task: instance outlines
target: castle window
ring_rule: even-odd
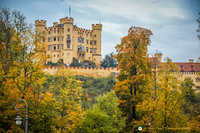
[[[83,40],[85,40],[81,37],[79,37],[78,40],[79,43],[83,43]]]
[[[87,45],[88,44],[88,40],[86,40]]]
[[[56,33],[56,29],[54,29],[54,33]]]
[[[96,35],[93,36],[96,37]]]
[[[94,45],[96,45],[96,41],[94,41]]]
[[[49,30],[49,35],[51,33]]]
[[[57,37],[58,42],[59,41],[59,37]]]
[[[70,31],[69,27],[68,29],[67,29],[69,33]]]
[[[67,48],[70,48],[70,41],[67,41]]]
[[[191,72],[194,72],[194,68],[193,70],[194,66],[192,64],[191,66],[191,70],[192,68]]]
[[[200,82],[200,77],[197,77],[196,80],[196,82]]]
[[[89,59],[90,61],[90,56]]]
[[[94,48],[94,53],[96,53],[96,48]]]
[[[43,31],[43,34],[45,34],[45,31]]]
[[[48,51],[52,50],[51,49],[51,46],[49,44],[48,46]]]
[[[62,44],[62,49],[64,49],[64,44]]]
[[[83,51],[84,49],[84,47],[80,45],[78,47],[78,51]]]
[[[54,41],[56,41],[56,37],[54,37]]]
[[[88,47],[86,47],[86,52],[88,52]]]
[[[90,45],[92,45],[92,41],[90,41]]]
[[[56,57],[55,53],[54,56],[55,57]]]
[[[180,65],[181,69],[181,72],[184,72],[183,67],[183,65]]]
[[[62,35],[62,41],[64,41],[64,37]]]
[[[88,37],[88,34],[85,35]]]
[[[70,39],[70,35],[67,35],[67,39]]]
[[[45,42],[45,38],[43,38],[43,42]]]
[[[59,49],[59,44],[57,44],[57,49]]]
[[[56,50],[56,44],[54,44],[54,50]]]
[[[90,48],[90,53],[92,53],[92,48]]]
[[[57,30],[57,33],[59,33],[59,30]]]
[[[59,54],[56,56],[59,57]]]
[[[49,36],[48,41],[49,42],[51,42],[51,38]]]

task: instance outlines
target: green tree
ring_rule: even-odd
[[[80,67],[81,65],[78,60],[78,58],[77,60],[74,56],[73,59],[73,60],[71,64],[69,65],[72,67]]]
[[[106,55],[102,62],[101,66],[105,68],[108,67],[116,67],[118,63],[117,62],[115,58],[114,57],[114,53],[113,52],[111,53]]]
[[[93,108],[86,111],[85,119],[84,119],[78,132],[96,133],[107,132],[109,133],[110,132],[114,133],[119,132],[122,130],[125,124],[125,119],[120,115],[122,115],[121,112],[118,107],[118,100],[116,96],[113,91],[112,91],[105,94],[103,96],[99,96],[97,99],[97,104],[95,104]]]
[[[167,132],[168,128],[177,128],[186,127],[188,117],[183,113],[181,107],[184,103],[184,101],[183,96],[181,92],[182,88],[180,87],[180,83],[178,80],[177,75],[173,74],[175,73],[173,72],[178,70],[176,65],[172,63],[170,59],[167,59],[167,62],[160,64],[156,74],[157,77],[156,84],[156,86],[153,85],[155,85],[153,82],[152,87],[152,88],[149,94],[149,96],[145,97],[145,98],[142,103],[138,104],[139,113],[140,112],[142,116],[143,114],[143,119],[139,122],[147,126],[150,122],[151,124],[151,129],[152,127],[155,131],[157,127],[163,129],[160,131],[165,132]],[[156,88],[156,92],[155,94],[155,90],[154,86]]]
[[[184,102],[184,104],[182,104],[181,108],[185,114],[189,117],[188,123],[187,125],[190,130],[190,132],[198,132],[200,129],[200,125],[199,127],[200,123],[200,93],[195,93],[195,90],[193,89],[194,85],[192,80],[190,78],[186,78],[181,84],[181,91],[183,96]]]
[[[118,64],[117,69],[121,71],[117,77],[118,81],[115,85],[115,92],[119,100],[120,105],[119,106],[123,114],[123,116],[127,117],[126,123],[127,125],[126,130],[131,130],[133,126],[132,123],[134,121],[140,119],[138,114],[135,112],[137,112],[136,107],[139,102],[141,102],[143,95],[148,91],[150,79],[151,69],[148,56],[147,53],[147,48],[150,43],[150,35],[151,37],[152,33],[150,30],[138,27],[131,27],[128,32],[128,35],[122,38],[121,43],[116,46],[116,51],[117,53],[115,57],[117,60]]]
[[[97,65],[93,62],[89,60],[83,60],[85,61],[81,62],[81,66],[84,67],[86,66],[90,68],[95,68],[96,66]]]
[[[114,89],[113,88],[113,87],[115,83],[115,81],[114,77],[110,76],[112,77],[104,78],[96,78],[88,77],[80,75],[78,75],[77,74],[76,79],[79,80],[83,81],[83,90],[84,88],[83,93],[82,104],[83,108],[87,109],[92,107],[93,104],[96,103],[96,97],[99,97],[97,96],[102,95]]]

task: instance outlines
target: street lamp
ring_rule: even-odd
[[[18,108],[16,106],[17,102],[21,101],[25,102],[26,106],[26,114],[25,118],[26,122],[25,123],[25,133],[28,133],[28,106],[27,102],[23,99],[20,99],[16,101],[14,105],[15,108],[18,112],[16,119],[15,117],[16,123],[17,125],[21,125],[22,121],[22,119],[20,115],[20,111],[22,110],[22,107]]]

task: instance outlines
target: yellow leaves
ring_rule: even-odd
[[[189,127],[190,132],[195,131],[200,131],[200,114],[197,118],[193,117],[187,124],[188,129]]]

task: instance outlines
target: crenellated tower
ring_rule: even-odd
[[[96,52],[93,53],[93,62],[95,62],[97,66],[100,66],[101,64],[102,59],[101,50],[101,42],[102,44],[101,39],[102,25],[103,24],[92,24],[93,38],[94,42],[93,45],[93,49],[96,49]]]
[[[37,32],[41,32],[45,31],[46,25],[46,20],[36,20],[35,23],[36,30]]]

